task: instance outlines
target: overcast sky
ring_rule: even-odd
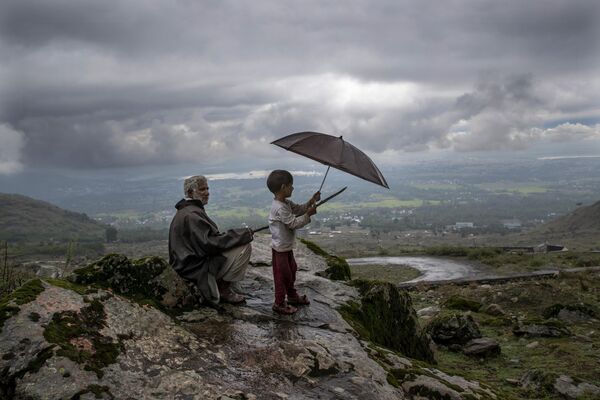
[[[124,1],[4,0],[0,3],[0,174],[10,174],[28,167],[102,168],[116,166],[154,165],[193,161],[209,164],[244,158],[261,160],[285,156],[268,142],[293,132],[311,130],[343,136],[378,160],[393,161],[407,152],[514,150],[532,149],[545,143],[580,143],[600,155],[600,1],[556,0],[334,1],[264,1],[128,0]]]

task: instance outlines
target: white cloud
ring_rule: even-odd
[[[583,141],[584,140],[600,140],[600,124],[590,126],[577,123],[564,123],[553,128],[545,129],[533,129],[531,134],[542,139],[547,139],[554,142]]]
[[[21,152],[24,146],[24,134],[14,129],[7,124],[0,124],[0,174],[11,174],[20,171],[22,168],[22,164],[20,160],[21,156]]]

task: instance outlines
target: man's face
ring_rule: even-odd
[[[200,181],[197,186],[193,191],[192,196],[193,199],[200,200],[204,205],[208,203],[209,197],[209,190],[208,183],[205,181]]]

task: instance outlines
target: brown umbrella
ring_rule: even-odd
[[[380,171],[370,158],[360,150],[348,142],[343,140],[342,136],[336,137],[331,135],[315,132],[299,132],[281,138],[271,143],[287,150],[304,156],[329,166],[321,185],[320,192],[330,167],[332,167],[389,189],[387,182]]]

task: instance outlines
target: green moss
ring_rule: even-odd
[[[557,317],[561,310],[565,309],[572,312],[579,312],[590,317],[596,317],[598,314],[594,306],[585,303],[571,304],[562,304],[558,303],[548,307],[543,310],[542,314],[544,318],[553,318]]]
[[[29,319],[34,322],[38,322],[40,318],[40,314],[39,314],[35,312],[31,312],[29,315]]]
[[[114,343],[111,338],[102,336],[99,332],[104,326],[105,313],[102,303],[94,299],[89,306],[81,309],[79,313],[72,311],[66,311],[54,314],[52,320],[47,326],[44,332],[44,336],[48,342],[58,344],[61,349],[56,353],[84,365],[84,369],[96,372],[97,376],[101,378],[103,374],[102,368],[115,362],[118,355],[122,349],[121,341]],[[79,348],[72,342],[77,341],[88,344],[92,348]]]
[[[19,309],[16,305],[22,305],[30,302],[36,299],[38,295],[44,291],[44,287],[40,279],[35,279],[27,282],[19,288],[7,296],[0,300],[0,332],[5,321],[18,313]]]
[[[351,273],[350,268],[346,260],[340,257],[336,256],[328,256],[326,259],[328,267],[325,271],[325,276],[332,280],[351,280]]]
[[[452,309],[477,312],[481,307],[481,303],[457,295],[453,295],[444,302],[444,306],[447,308]]]
[[[167,290],[158,284],[152,282],[152,280],[162,273],[168,266],[165,260],[159,257],[147,257],[133,261],[129,260],[126,256],[117,254],[110,254],[95,262],[83,268],[75,270],[70,280],[74,283],[81,285],[94,285],[104,288],[110,288],[117,293],[124,295],[135,300],[148,299],[160,299]]]
[[[46,282],[54,286],[73,291],[79,294],[83,295],[97,292],[97,289],[94,289],[87,286],[79,285],[69,281],[61,279],[53,279],[45,279]]]
[[[324,258],[328,266],[328,268],[320,275],[322,275],[332,280],[351,280],[351,271],[347,262],[344,258],[329,254],[324,250],[314,243],[304,239],[299,240],[304,244],[314,253]]]
[[[512,320],[510,318],[506,317],[492,317],[488,318],[484,318],[480,320],[481,325],[483,325],[493,327],[504,327],[509,326],[512,324]]]
[[[398,388],[401,386],[400,384],[394,375],[390,372],[388,372],[387,375],[387,382],[391,385],[397,388]]]
[[[329,254],[319,246],[313,242],[308,240],[302,239],[300,239],[301,242],[306,245],[308,249],[312,251],[314,253],[322,257],[326,257],[330,255]]]
[[[353,281],[353,285],[357,286],[361,294],[361,303],[348,302],[339,309],[341,314],[363,339],[369,340],[377,344],[397,351],[406,356],[431,362],[435,362],[432,351],[429,347],[429,338],[418,328],[416,314],[412,306],[411,298],[406,291],[400,290],[390,283],[366,281]]]

